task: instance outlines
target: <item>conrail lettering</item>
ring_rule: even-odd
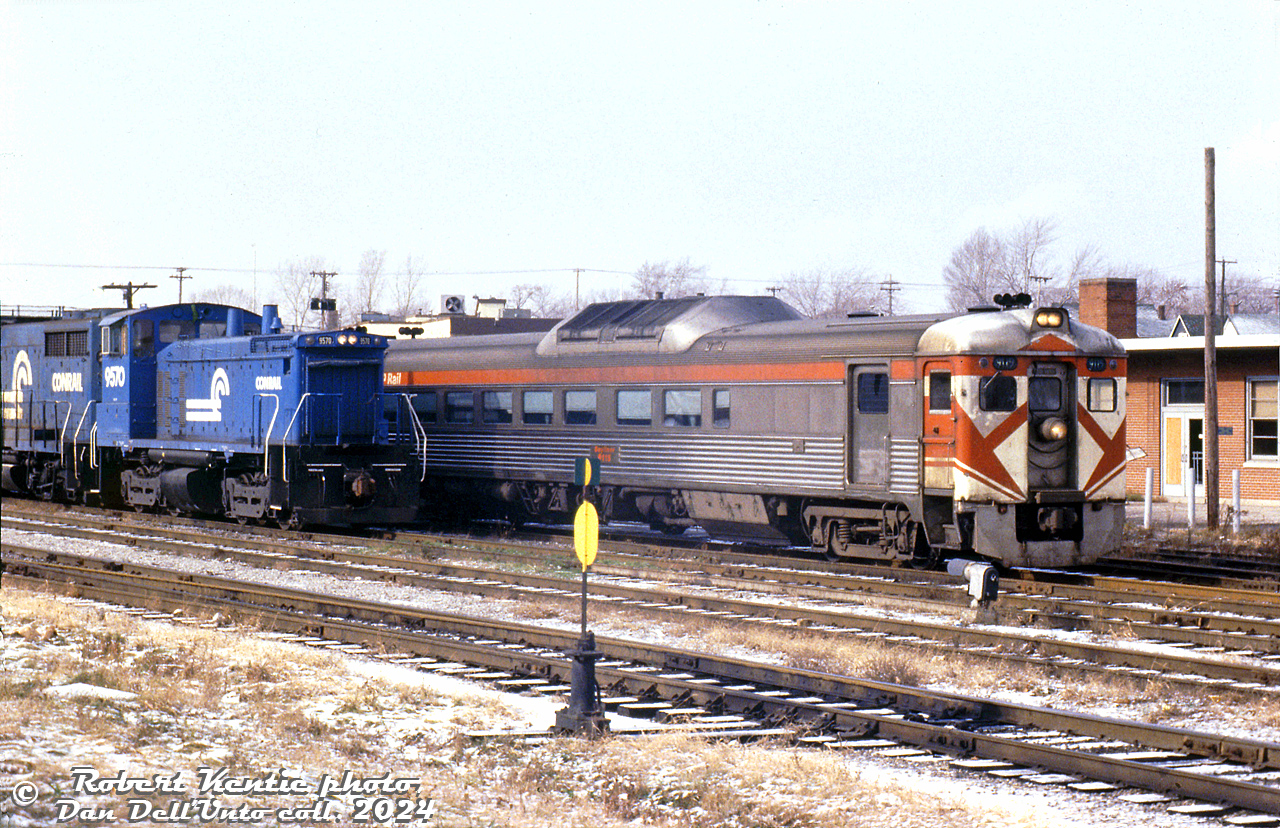
[[[60,392],[83,393],[82,374],[77,372],[52,373],[51,382],[51,390],[54,392]]]
[[[255,380],[255,389],[261,391],[282,390],[282,377],[278,376],[258,376]]]

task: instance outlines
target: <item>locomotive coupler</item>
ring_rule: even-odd
[[[578,642],[578,649],[572,652],[571,687],[568,707],[557,711],[554,730],[558,733],[584,735],[591,737],[598,736],[608,732],[610,728],[602,706],[599,688],[595,674],[595,662],[603,657],[603,653],[595,649],[594,632],[586,631]]]

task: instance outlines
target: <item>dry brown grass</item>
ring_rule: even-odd
[[[1032,826],[1053,824],[1036,812],[1012,813],[941,796],[926,786],[862,777],[837,755],[780,747],[709,743],[685,734],[588,742],[560,738],[535,747],[493,741],[474,745],[464,734],[470,728],[501,726],[514,717],[500,696],[450,696],[417,683],[351,674],[341,657],[222,631],[140,622],[131,617],[6,589],[2,621],[6,637],[29,625],[30,646],[0,648],[0,744],[21,744],[42,792],[66,783],[71,765],[89,763],[108,775],[126,766],[131,774],[190,772],[199,764],[223,765],[236,775],[261,775],[278,768],[302,768],[312,774],[352,772],[370,776],[386,773],[422,779],[422,792],[439,800],[441,811],[431,824],[451,826],[507,825],[660,826],[879,826],[935,828],[957,824]],[[43,688],[76,678],[137,693],[135,700],[75,701],[43,696]],[[51,796],[22,814],[37,824],[51,820]],[[278,805],[276,800],[244,799],[255,807]]]

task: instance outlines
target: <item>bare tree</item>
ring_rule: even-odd
[[[320,280],[314,274],[327,269],[323,257],[314,256],[299,260],[283,263],[277,269],[275,275],[279,293],[283,297],[281,301],[282,311],[294,327],[308,327],[320,325],[321,316],[320,312],[310,310],[310,300],[319,294]]]
[[[197,291],[192,301],[221,304],[253,310],[254,299],[251,291],[229,284],[224,284],[201,289]]]
[[[864,268],[849,268],[842,270],[817,269],[801,272],[794,272],[782,281],[783,295],[787,301],[803,314],[812,318],[831,318],[843,316],[851,312],[878,310],[883,299],[878,289],[876,276]]]
[[[1259,276],[1232,277],[1228,272],[1225,289],[1225,306],[1228,314],[1233,312],[1254,314],[1275,312],[1277,301],[1276,290],[1280,289],[1280,281],[1267,279]]]
[[[698,294],[710,294],[724,291],[724,283],[719,284],[719,289],[706,277],[706,266],[693,266],[687,257],[673,264],[665,261],[656,263],[646,262],[634,273],[632,292],[638,298],[654,298],[657,293],[662,293],[665,298],[676,298]]]
[[[363,314],[378,311],[385,279],[383,272],[385,252],[370,249],[364,252],[359,265],[355,284],[348,294],[343,308],[339,308],[344,325],[353,326],[361,320]]]
[[[961,312],[972,306],[988,304],[1002,282],[1006,258],[1003,243],[983,228],[979,228],[961,245],[953,250],[950,262],[944,270],[943,275],[947,291],[947,304],[950,310]]]
[[[403,271],[396,275],[392,288],[393,307],[391,313],[401,319],[414,314],[420,313],[423,302],[421,292],[426,279],[426,272],[423,266],[415,264],[413,255],[408,255]]]
[[[1002,245],[1005,255],[1005,271],[1003,275],[1003,286],[1008,292],[1031,294],[1039,305],[1047,293],[1057,287],[1058,272],[1051,262],[1048,249],[1055,240],[1056,223],[1048,219],[1028,219],[1020,229],[1003,241]]]

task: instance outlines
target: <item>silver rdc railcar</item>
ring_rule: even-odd
[[[672,533],[697,524],[716,535],[769,537],[819,548],[830,554],[935,564],[944,556],[975,556],[1013,565],[1065,565],[1089,562],[1119,546],[1123,517],[1125,354],[1117,339],[1054,308],[975,313],[954,317],[872,317],[811,321],[775,298],[726,296],[592,304],[546,333],[393,342],[386,359],[386,389],[408,399],[427,438],[424,502],[502,516],[518,522],[566,522],[576,507],[574,459],[590,455],[601,460],[601,520],[639,520]]]

